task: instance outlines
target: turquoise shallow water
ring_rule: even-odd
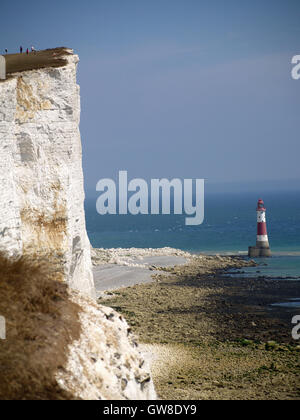
[[[270,258],[265,258],[253,259],[260,265],[256,267],[245,267],[241,270],[236,270],[239,274],[236,275],[239,277],[251,277],[255,278],[261,276],[267,278],[290,280],[300,280],[300,256],[280,255],[276,255]],[[243,272],[241,275],[241,271]]]
[[[230,277],[236,277],[253,278],[262,277],[276,280],[293,281],[299,281],[299,287],[296,296],[292,296],[287,302],[277,302],[271,305],[275,307],[292,308],[300,308],[300,256],[296,255],[287,255],[278,253],[270,258],[262,258],[254,259],[259,265],[256,267],[243,267],[242,269],[230,270]],[[238,274],[231,274],[235,272]]]
[[[86,218],[88,234],[93,247],[111,248],[116,247],[150,247],[155,248],[167,246],[195,252],[238,254],[246,254],[249,245],[254,245],[256,240],[256,206],[258,195],[251,193],[241,193],[239,194],[207,194],[205,198],[205,219],[203,224],[198,226],[185,226],[185,215],[140,215],[136,216],[128,215],[112,215],[100,216],[96,211],[96,199],[86,201]],[[274,277],[293,276],[300,276],[300,192],[294,192],[277,193],[264,193],[262,197],[267,207],[267,222],[270,244],[274,256],[266,262],[267,266],[261,268],[262,274]]]

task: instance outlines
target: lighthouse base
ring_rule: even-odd
[[[250,258],[267,257],[271,257],[272,254],[270,248],[263,248],[255,246],[250,246],[248,250],[248,255]]]

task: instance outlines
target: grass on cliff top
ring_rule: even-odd
[[[0,254],[0,315],[6,318],[6,340],[0,340],[0,399],[4,400],[41,399],[73,399],[71,395],[61,389],[56,382],[55,375],[66,363],[68,344],[79,337],[80,333],[79,312],[79,306],[70,301],[66,285],[60,281],[60,275],[52,265],[50,259],[43,260],[23,257],[17,260],[9,260]]]
[[[35,52],[30,52],[27,55],[26,52],[14,54],[8,54],[4,56],[6,61],[6,72],[8,75],[13,73],[43,68],[50,67],[61,67],[67,65],[67,60],[62,56],[71,55],[70,50],[64,47],[60,47],[58,48],[43,50]]]

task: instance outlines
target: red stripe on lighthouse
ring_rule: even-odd
[[[257,235],[267,235],[267,230],[266,223],[264,222],[260,223],[258,223],[257,226]]]

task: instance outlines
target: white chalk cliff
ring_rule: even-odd
[[[66,49],[67,64],[58,68],[48,67],[10,73],[5,81],[0,82],[0,250],[10,255],[27,254],[39,252],[53,254],[61,259],[65,278],[71,287],[93,296],[94,290],[90,253],[90,246],[86,231],[83,205],[84,201],[81,144],[79,128],[80,110],[79,87],[76,83],[76,68],[79,58]]]
[[[112,309],[100,306],[93,300],[95,296],[90,249],[85,223],[81,141],[79,132],[80,102],[79,88],[76,82],[76,69],[79,58],[70,50],[62,48],[28,54],[6,56],[7,79],[0,81],[0,252],[9,257],[47,255],[57,261],[63,278],[69,285],[70,298],[80,307],[79,320],[81,333],[79,340],[72,343],[66,348],[67,362],[65,366],[60,366],[56,376],[58,384],[75,398],[84,399],[154,399],[156,395],[149,371],[126,321]]]

